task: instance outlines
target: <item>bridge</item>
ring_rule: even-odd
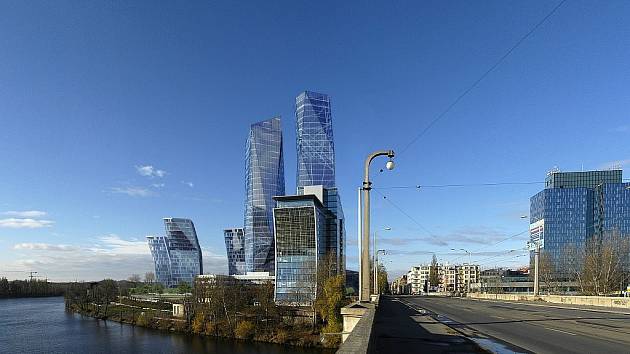
[[[491,299],[432,296],[383,296],[374,304],[367,304],[362,315],[340,348],[339,353],[454,353],[630,353],[630,299],[618,298],[603,298],[600,306],[567,304],[567,302],[577,303],[598,303],[594,296],[588,302],[580,297],[559,297],[545,301],[509,301],[504,299],[520,299],[513,297],[496,295]],[[354,304],[354,312],[360,304]]]

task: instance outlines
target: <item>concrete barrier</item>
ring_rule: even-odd
[[[337,352],[339,354],[363,354],[368,353],[371,335],[376,309],[375,304],[369,303],[364,303],[356,302],[341,309],[341,313],[343,317],[343,333],[342,338],[343,342]]]
[[[572,305],[593,306],[616,308],[630,309],[630,298],[593,296],[575,296],[553,295],[541,295],[537,296],[533,295],[509,294],[489,294],[471,293],[467,296],[471,298],[510,301],[543,301],[552,303]]]

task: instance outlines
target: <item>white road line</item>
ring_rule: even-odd
[[[542,327],[548,330],[554,331],[562,333],[567,334],[574,336],[576,336],[576,334],[569,332],[565,331],[552,328],[546,327]]]

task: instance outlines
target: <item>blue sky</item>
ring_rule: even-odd
[[[424,2],[192,2],[4,2],[0,4],[0,274],[21,279],[29,269],[55,280],[121,278],[153,269],[143,236],[163,233],[162,217],[189,217],[195,222],[209,272],[226,272],[222,228],[242,225],[244,192],[244,150],[249,124],[277,115],[283,118],[287,191],[295,190],[294,97],[305,89],[332,95],[338,185],[342,193],[349,239],[348,266],[356,269],[356,197],[364,156],[373,150],[392,148],[399,151],[556,5],[546,1]],[[628,85],[630,81],[629,2],[568,1],[508,58],[425,135],[398,157],[395,171],[379,173],[377,165],[372,171],[374,187],[540,181],[554,165],[564,170],[597,169],[619,162],[627,172],[630,161],[630,127]],[[494,246],[494,242],[527,229],[528,200],[541,185],[380,190],[415,222],[374,192],[372,228],[392,227],[380,235],[382,247],[390,250],[387,267],[395,274],[429,260],[434,251],[441,261],[462,261],[460,248],[481,253],[472,256],[484,266],[525,264],[526,257],[515,258],[524,244],[524,234]]]

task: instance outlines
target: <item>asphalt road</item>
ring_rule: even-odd
[[[422,314],[399,301],[390,297],[382,297],[378,307],[374,322],[371,336],[370,353],[481,353],[485,353],[475,343],[456,331],[434,319],[430,315]]]
[[[562,305],[534,303],[524,303],[504,302],[429,296],[431,297],[401,297],[397,299],[417,309],[421,308],[438,315],[437,318],[465,331],[477,332],[495,338],[531,352],[540,353],[630,353],[630,314],[591,311],[580,309],[558,308]]]

